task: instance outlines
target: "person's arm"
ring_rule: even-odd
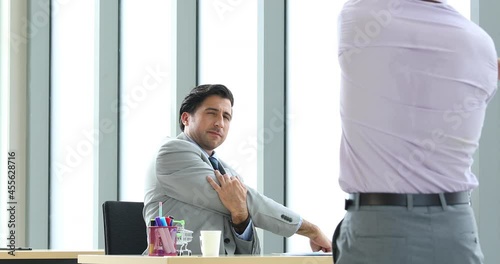
[[[315,225],[303,219],[302,225],[300,227],[297,232],[297,234],[310,238],[310,245],[312,250],[315,251],[332,252],[332,243],[322,231]]]
[[[161,147],[156,160],[156,177],[159,184],[158,188],[172,199],[178,201],[180,205],[185,204],[190,206],[182,206],[177,209],[181,212],[184,210],[191,210],[180,216],[190,215],[188,217],[210,216],[210,213],[222,215],[225,221],[229,222],[232,219],[231,214],[222,203],[216,191],[207,182],[206,177],[215,178],[214,170],[198,147],[187,141],[179,139],[172,139],[167,142]],[[255,230],[253,225],[249,223],[250,232],[244,233],[241,238],[235,234],[234,242],[236,246],[235,253],[240,254],[260,254],[260,249],[258,237],[254,234]],[[207,221],[204,219],[198,219],[190,221],[197,223]],[[235,172],[228,168],[226,169],[233,176]],[[236,215],[234,221],[238,221]],[[199,209],[199,213],[195,211]],[[226,226],[225,222],[222,226]]]
[[[189,142],[183,140],[173,139],[164,144],[161,148],[158,155],[156,163],[156,176],[160,184],[162,190],[170,197],[179,201],[216,213],[225,215],[229,217],[230,213],[222,203],[214,189],[205,181],[207,176],[215,177],[213,168],[202,159],[202,154],[196,146]]]
[[[252,240],[253,229],[251,223],[246,203],[246,187],[240,180],[235,177],[223,176],[217,171],[214,172],[213,168],[201,159],[199,150],[189,142],[181,140],[172,140],[163,145],[159,152],[156,163],[156,173],[161,186],[170,197],[185,203],[197,206],[206,210],[212,211],[229,216],[235,231],[243,239],[248,240]],[[212,187],[206,183],[206,177],[211,181]],[[221,188],[214,178],[216,178],[224,188]],[[216,192],[214,186],[218,187],[217,189],[219,193]]]
[[[303,219],[301,221],[299,216],[287,208],[257,192],[250,188],[246,188],[237,177],[230,177],[226,175],[222,175],[216,170],[216,176],[220,184],[217,184],[211,177],[207,177],[207,180],[217,193],[223,204],[231,213],[233,224],[242,223],[241,230],[237,233],[243,232],[247,225],[246,221],[251,217],[253,222],[254,217],[257,223],[255,226],[272,232],[279,235],[290,236],[294,233],[310,238],[310,246],[313,251],[318,251],[331,252],[331,242],[321,230],[315,225]],[[247,199],[249,194],[252,199]]]
[[[247,187],[235,176],[222,175],[219,171],[214,171],[219,184],[211,177],[207,176],[207,180],[212,187],[217,193],[222,203],[230,213],[233,227],[238,234],[242,234],[247,228],[250,218],[247,206]]]

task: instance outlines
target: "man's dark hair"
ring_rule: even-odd
[[[179,112],[179,124],[182,131],[184,131],[185,126],[182,122],[181,117],[184,112],[186,112],[190,114],[194,114],[197,109],[208,96],[217,95],[223,98],[231,100],[231,108],[234,103],[234,99],[232,94],[230,90],[225,86],[221,84],[203,84],[205,85],[200,85],[192,89],[188,95],[184,99],[181,105]]]

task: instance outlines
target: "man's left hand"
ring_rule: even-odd
[[[244,221],[248,218],[248,210],[246,201],[247,197],[247,189],[243,183],[235,176],[223,175],[217,170],[215,172],[216,177],[219,181],[220,185],[211,177],[207,175],[207,180],[217,193],[222,203],[228,210],[231,214],[233,224],[238,224]]]

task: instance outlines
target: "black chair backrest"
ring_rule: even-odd
[[[147,249],[147,241],[146,226],[142,214],[144,204],[140,202],[110,201],[105,201],[103,205],[104,234],[105,242],[105,255],[132,255],[141,254]]]

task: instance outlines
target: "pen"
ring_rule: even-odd
[[[162,214],[162,202],[159,202],[159,215],[161,218]]]
[[[172,253],[176,251],[175,250],[172,239],[168,230],[162,229],[158,229],[159,234],[161,239],[164,250],[168,253]],[[167,234],[168,232],[168,236]]]
[[[156,226],[162,226],[162,223],[160,217],[157,217],[155,218]]]
[[[166,217],[160,217],[160,219],[163,227],[164,226],[168,226],[167,222],[165,218]]]

